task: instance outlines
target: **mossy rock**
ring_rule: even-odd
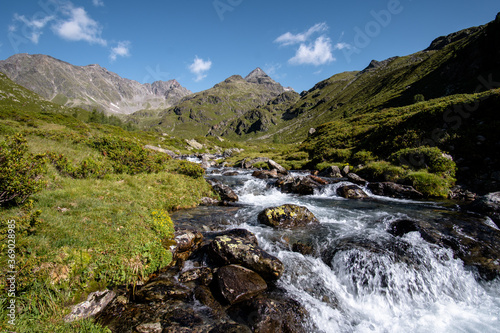
[[[262,211],[258,216],[258,221],[263,224],[276,228],[294,229],[295,228],[304,227],[310,224],[317,224],[319,222],[312,212],[311,213],[307,207],[289,204],[286,204],[281,206],[268,208]]]

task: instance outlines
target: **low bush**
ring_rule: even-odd
[[[418,172],[410,172],[406,177],[407,181],[417,190],[425,195],[425,196],[430,197],[446,198],[448,196],[449,190],[453,183],[448,180],[441,177],[435,174],[429,173],[425,171],[420,171]]]
[[[362,150],[357,152],[352,156],[351,160],[351,164],[355,165],[364,164],[362,165],[372,162],[376,160],[376,157],[372,152],[364,150]]]
[[[22,204],[31,195],[43,189],[46,183],[43,179],[43,175],[46,169],[46,160],[45,155],[29,153],[26,139],[20,134],[8,137],[6,141],[0,142],[0,204]]]
[[[177,167],[175,167],[174,171],[181,174],[186,175],[193,178],[200,178],[204,176],[205,174],[205,170],[198,164],[193,162],[185,161],[178,161]]]
[[[356,172],[364,178],[374,181],[384,181],[397,182],[401,180],[406,176],[408,172],[404,168],[393,165],[388,162],[384,161],[376,161],[368,164]]]
[[[444,177],[454,177],[456,170],[456,164],[450,156],[444,154],[439,148],[435,147],[422,146],[415,148],[408,148],[402,149],[390,156],[390,161],[395,164],[407,166],[413,170],[419,170],[426,169],[428,172],[438,174]]]

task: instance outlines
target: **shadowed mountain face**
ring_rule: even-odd
[[[123,78],[98,65],[76,66],[70,64],[45,55],[18,54],[0,62],[0,72],[4,73],[15,82],[37,93],[47,99],[63,105],[102,110],[111,113],[129,114],[139,110],[163,108],[173,105],[191,92],[174,80],[166,81],[158,81],[151,84],[140,84],[139,82]]]

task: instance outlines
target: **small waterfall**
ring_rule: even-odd
[[[286,267],[285,274],[277,283],[308,310],[311,320],[309,332],[485,332],[500,333],[500,279],[488,282],[481,280],[473,269],[454,257],[453,251],[428,242],[417,232],[410,232],[402,236],[393,236],[387,231],[390,224],[399,219],[441,219],[453,221],[459,213],[451,208],[442,206],[437,202],[423,202],[386,198],[375,196],[365,189],[371,198],[364,200],[349,200],[341,198],[336,194],[337,188],[347,183],[327,185],[309,196],[282,193],[274,187],[271,180],[262,180],[251,177],[249,172],[241,172],[236,177],[213,176],[233,187],[239,196],[241,205],[228,227],[246,228],[256,235],[262,248],[279,257]],[[321,222],[317,227],[294,230],[277,230],[258,224],[257,214],[267,207],[281,205],[286,203],[307,206]],[[290,251],[294,242],[301,242],[310,245],[313,249],[312,254],[306,255]],[[499,230],[492,227],[485,220],[484,225],[492,230]]]

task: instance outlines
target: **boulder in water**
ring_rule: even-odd
[[[217,280],[220,291],[225,300],[232,304],[234,304],[251,298],[257,295],[267,289],[267,285],[260,275],[251,270],[238,265],[228,265],[218,269],[217,274]]]
[[[486,215],[491,218],[496,225],[500,228],[500,192],[494,192],[480,197],[473,202],[473,203],[465,207],[472,211],[480,213]]]
[[[320,223],[311,211],[305,207],[296,205],[286,204],[281,206],[267,208],[258,214],[258,221],[262,224],[277,228],[293,229],[306,226],[309,224],[315,224]]]
[[[342,174],[339,167],[334,165],[321,170],[318,174],[318,176],[322,177],[341,178],[342,178]]]
[[[268,163],[270,170],[276,170],[279,174],[283,175],[287,175],[288,173],[288,171],[282,166],[276,162],[270,159],[267,163]]]
[[[252,173],[252,175],[253,177],[261,179],[278,178],[278,173],[276,169],[272,170],[257,170]]]
[[[209,244],[208,251],[211,259],[218,264],[227,265],[234,264],[243,266],[254,271],[263,277],[267,281],[279,279],[284,271],[284,265],[279,259],[271,255],[259,247],[253,242],[241,237],[227,235],[218,236]]]
[[[360,199],[367,198],[368,196],[363,190],[356,185],[345,185],[338,187],[336,191],[338,195],[344,198],[351,199]]]
[[[237,202],[239,199],[236,193],[228,186],[221,183],[217,181],[209,181],[210,184],[214,190],[214,191],[218,193],[220,197],[223,202]]]

